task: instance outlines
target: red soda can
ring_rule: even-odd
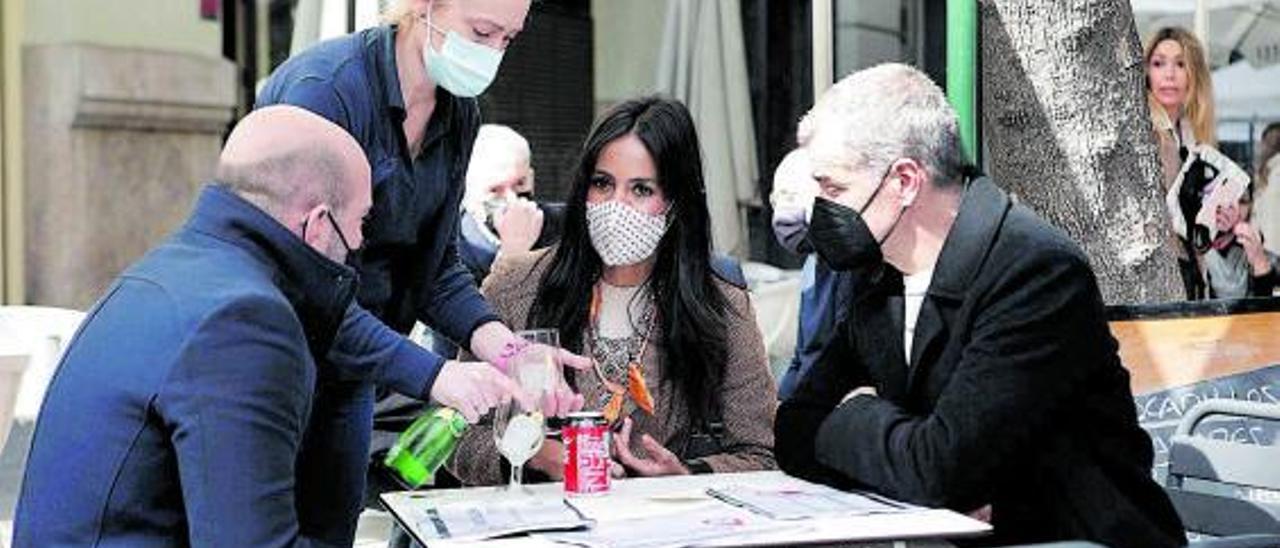
[[[561,429],[564,446],[564,486],[566,494],[573,496],[606,494],[610,487],[609,464],[609,431],[608,424],[601,412],[579,412],[568,414],[566,425]]]

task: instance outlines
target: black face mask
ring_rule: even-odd
[[[858,212],[852,209],[824,198],[817,198],[814,203],[807,238],[818,255],[833,269],[839,271],[849,271],[871,266],[881,263],[883,259],[880,246]]]
[[[821,197],[815,199],[808,234],[809,241],[819,256],[833,269],[839,271],[849,271],[878,266],[883,262],[881,244],[892,232],[901,218],[902,211],[883,238],[877,240],[863,219],[862,214],[874,201],[886,179],[882,177],[881,182],[863,207],[858,211]]]
[[[332,214],[332,213],[326,210],[325,214],[345,251],[348,259],[357,251],[350,246],[347,239]],[[308,219],[304,219],[301,230],[301,237],[305,242],[306,233],[308,226]]]

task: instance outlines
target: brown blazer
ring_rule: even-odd
[[[773,425],[776,406],[776,387],[769,370],[763,342],[747,292],[722,280],[716,280],[731,308],[726,322],[728,354],[724,380],[718,391],[724,429],[721,445],[725,452],[699,458],[716,473],[774,469],[776,465],[773,454]],[[661,381],[660,358],[665,354],[660,345],[651,344],[641,357],[643,373],[655,402],[655,416],[650,416],[627,400],[622,413],[633,420],[632,450],[645,457],[639,436],[646,433],[679,456],[689,443],[692,427],[687,405],[672,386]],[[527,326],[527,317],[543,274],[550,263],[555,247],[529,253],[500,257],[480,289],[498,314],[515,330],[538,326]],[[488,485],[503,483],[500,461],[489,426],[470,427],[446,467],[466,485]],[[593,374],[569,371],[589,410],[600,410],[605,392]],[[656,328],[651,340],[661,341],[660,328]]]

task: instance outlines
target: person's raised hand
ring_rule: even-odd
[[[1256,277],[1264,275],[1271,271],[1272,265],[1264,249],[1262,237],[1259,229],[1248,222],[1239,222],[1233,228],[1236,239],[1241,243],[1251,270],[1251,274]]]
[[[511,254],[530,251],[541,233],[545,214],[530,200],[518,199],[509,203],[503,211],[494,218],[494,226],[497,231],[500,242],[499,252]]]

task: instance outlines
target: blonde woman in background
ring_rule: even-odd
[[[1156,133],[1162,173],[1162,194],[1168,192],[1181,168],[1188,149],[1199,143],[1217,145],[1211,77],[1202,43],[1190,32],[1180,27],[1166,27],[1157,31],[1146,44],[1144,56],[1147,76],[1147,96],[1154,129]],[[1188,298],[1198,298],[1206,293],[1195,253],[1170,230],[1169,245],[1174,249]]]

